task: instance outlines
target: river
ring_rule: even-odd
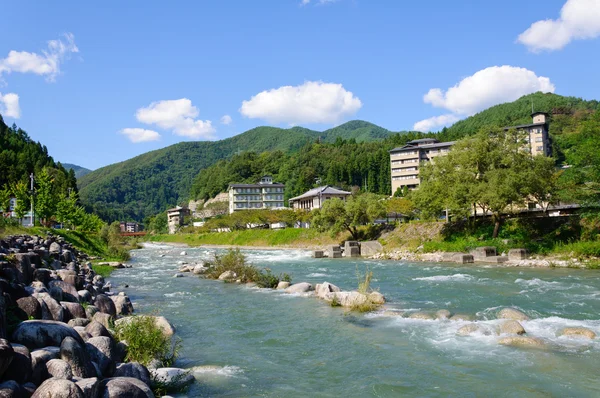
[[[174,278],[179,261],[194,262],[210,258],[216,250],[203,248],[180,248],[154,244],[133,252],[132,268],[116,270],[110,278],[115,291],[124,291],[130,296],[138,313],[160,313],[174,324],[183,344],[177,366],[188,368],[207,365],[194,372],[198,382],[181,396],[208,397],[387,397],[408,396],[431,397],[461,396],[548,397],[600,397],[600,337],[593,340],[557,337],[557,332],[567,326],[585,326],[600,335],[600,270],[507,268],[353,259],[312,259],[306,251],[258,250],[244,251],[251,263],[290,274],[295,282],[307,281],[314,284],[328,281],[346,290],[357,289],[357,269],[363,272],[367,266],[373,271],[373,286],[386,296],[389,308],[407,311],[433,311],[443,309],[476,316],[480,324],[491,330],[496,324],[495,315],[499,308],[510,306],[524,311],[532,320],[521,322],[528,333],[547,342],[546,349],[525,349],[498,345],[498,336],[481,333],[466,337],[458,337],[455,331],[469,322],[419,320],[375,314],[351,314],[315,298],[206,280],[189,274],[182,278]]]

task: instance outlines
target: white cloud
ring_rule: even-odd
[[[0,94],[0,113],[4,116],[13,118],[17,120],[20,116],[19,96],[14,93],[8,93],[4,95]]]
[[[192,101],[186,98],[175,100],[165,100],[151,103],[148,107],[138,109],[136,113],[136,117],[138,121],[146,124],[153,124],[165,129],[171,130],[174,134],[191,138],[212,138],[215,131],[211,121],[195,120],[199,113],[198,109],[192,105]]]
[[[425,132],[436,131],[439,127],[448,126],[461,119],[458,115],[451,114],[442,115],[433,117],[416,122],[413,126],[413,130],[418,131]]]
[[[429,103],[436,107],[445,108],[456,114],[471,115],[496,104],[513,101],[524,95],[538,91],[547,92],[555,92],[555,87],[547,77],[539,77],[533,72],[527,69],[504,65],[489,67],[463,79],[457,84],[444,92],[438,88],[431,89],[424,97],[424,102]]]
[[[17,51],[13,50],[9,52],[7,57],[0,60],[0,76],[4,73],[8,74],[13,72],[22,73],[31,73],[46,76],[47,81],[54,81],[56,77],[60,72],[61,63],[67,59],[71,53],[76,53],[79,51],[74,41],[74,35],[70,33],[66,33],[61,39],[48,41],[47,49],[42,50],[41,54],[22,51]]]
[[[527,46],[530,51],[537,52],[545,50],[552,51],[561,49],[573,40],[584,39],[591,39],[600,36],[600,0],[568,0],[561,9],[559,18],[555,20],[550,19],[538,21],[534,23],[524,32],[519,35],[517,41]]]
[[[250,118],[261,118],[271,123],[306,124],[314,123],[329,124],[334,124],[349,116],[354,115],[362,106],[360,99],[354,96],[352,92],[346,91],[341,84],[308,81],[298,86],[286,86],[261,92],[254,96],[249,100],[243,102],[239,111],[243,115]]]
[[[229,115],[224,115],[220,120],[222,124],[226,125],[230,125],[232,122],[233,121],[231,116]]]
[[[125,135],[131,142],[136,143],[155,141],[159,140],[161,136],[158,132],[151,130],[144,129],[140,128],[124,128],[118,133]]]

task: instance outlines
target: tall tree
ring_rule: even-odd
[[[45,225],[48,226],[50,222],[50,218],[55,214],[57,199],[53,190],[53,183],[54,181],[48,169],[44,168],[36,177],[37,189],[34,203],[36,215],[42,220]]]

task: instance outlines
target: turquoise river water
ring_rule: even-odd
[[[183,346],[177,366],[193,369],[198,381],[182,396],[219,397],[389,397],[405,396],[436,397],[456,396],[467,397],[600,397],[600,338],[589,340],[556,336],[565,326],[585,326],[600,335],[600,272],[570,269],[499,268],[495,267],[348,259],[312,259],[306,251],[256,250],[244,252],[252,264],[292,275],[293,281],[317,283],[328,281],[346,290],[357,289],[356,270],[369,266],[374,275],[373,286],[386,296],[388,308],[409,311],[435,311],[441,309],[471,314],[487,329],[494,328],[497,309],[506,306],[516,307],[530,316],[531,320],[522,322],[529,335],[543,339],[548,344],[546,349],[528,349],[500,346],[496,335],[457,336],[456,331],[468,322],[420,320],[374,314],[350,314],[315,298],[207,280],[188,274],[182,278],[173,278],[181,260],[192,263],[211,258],[216,250],[203,248],[180,248],[164,245],[149,245],[133,252],[132,268],[115,271],[111,279],[115,290],[123,290],[130,296],[138,313],[159,312],[174,324]]]

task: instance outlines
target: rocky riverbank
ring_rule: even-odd
[[[33,236],[11,236],[0,240],[0,397],[26,397],[43,398],[74,397],[154,397],[153,388],[159,385],[164,389],[168,387],[178,388],[194,380],[181,369],[153,366],[146,367],[139,363],[127,362],[128,342],[116,339],[114,326],[132,319],[133,305],[123,291],[117,294],[111,292],[111,285],[94,272],[86,254],[80,252],[61,238],[49,235],[45,237]],[[163,317],[154,317],[155,324],[169,337],[174,333],[173,327]]]

